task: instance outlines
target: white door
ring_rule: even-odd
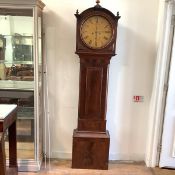
[[[167,94],[165,110],[164,123],[163,128],[162,143],[162,147],[160,157],[159,165],[160,167],[164,167],[175,168],[175,36],[174,38],[172,50],[171,63],[171,64],[169,76],[168,90]]]

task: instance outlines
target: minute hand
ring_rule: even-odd
[[[97,32],[98,34],[97,28],[97,24],[96,24],[95,37],[95,46],[97,46]]]

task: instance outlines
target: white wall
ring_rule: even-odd
[[[152,88],[154,69],[156,54],[156,38],[158,6],[158,0],[108,0],[102,0],[101,5],[110,10],[115,14],[119,11],[122,17],[119,21],[117,45],[117,54],[111,61],[109,76],[109,87],[108,98],[107,127],[110,132],[111,137],[110,154],[110,159],[129,160],[143,160],[145,152],[147,132],[148,112],[149,105]],[[77,125],[79,81],[79,60],[78,56],[74,54],[75,50],[75,38],[76,20],[74,14],[78,8],[80,12],[95,5],[95,0],[84,1],[80,0],[42,0],[46,5],[44,12],[44,21],[46,36],[46,47],[45,51],[47,56],[48,74],[49,96],[48,100],[50,108],[51,136],[51,149],[52,157],[57,158],[71,158],[72,146],[72,134]],[[145,98],[143,103],[135,103],[132,101],[133,95],[143,95]]]

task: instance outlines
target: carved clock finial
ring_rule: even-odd
[[[79,10],[77,8],[75,16],[78,18],[80,15],[79,14]]]
[[[99,5],[100,1],[101,0],[96,0],[97,5]]]
[[[117,20],[120,19],[121,16],[120,15],[118,11],[117,14],[116,18]]]
[[[95,6],[96,8],[99,7],[97,8],[101,7],[100,4],[100,0],[96,0],[96,4]]]
[[[76,14],[79,15],[79,12],[77,8]]]

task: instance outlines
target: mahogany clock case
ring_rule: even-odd
[[[76,42],[76,51],[75,53],[79,55],[80,61],[80,71],[79,94],[78,124],[78,125],[73,134],[73,143],[72,164],[72,168],[91,169],[108,169],[108,162],[109,150],[110,138],[109,133],[106,129],[107,90],[108,84],[108,66],[109,66],[111,57],[115,55],[117,31],[118,20],[120,17],[118,12],[116,16],[108,10],[103,8],[98,4],[94,7],[90,8],[79,14],[78,9],[75,15],[77,19]],[[104,18],[111,24],[113,32],[111,33],[113,34],[109,43],[102,48],[91,48],[82,40],[81,35],[81,28],[86,20],[94,16],[100,16]]]

